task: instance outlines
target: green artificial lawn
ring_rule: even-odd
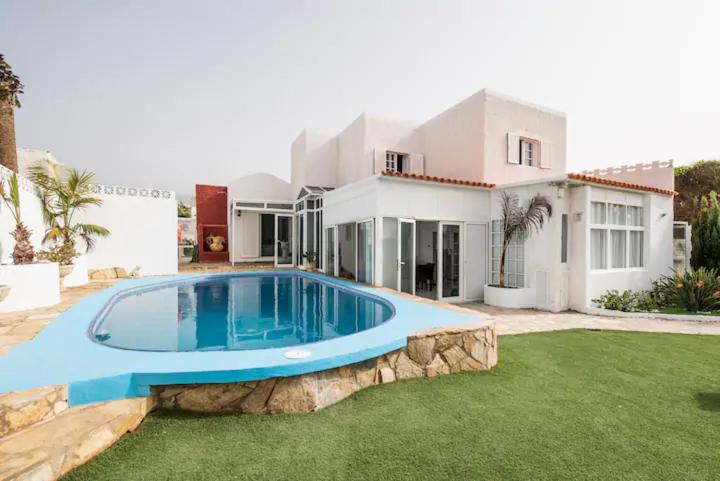
[[[715,316],[720,316],[720,311],[702,312],[691,312],[681,307],[664,307],[657,310],[657,312],[668,314],[696,315]]]
[[[700,480],[720,480],[720,337],[638,333],[568,331],[500,337],[500,364],[492,372],[459,374],[432,379],[418,379],[373,387],[322,411],[306,415],[204,416],[162,412],[151,415],[136,432],[126,436],[114,447],[62,479],[66,480],[328,480]]]

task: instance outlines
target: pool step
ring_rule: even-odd
[[[68,408],[46,420],[35,423],[0,439],[0,481],[53,481],[108,448],[126,433],[135,430],[153,406],[152,401],[148,398],[133,398]]]
[[[0,439],[39,423],[49,420],[68,409],[67,396],[67,387],[63,385],[52,385],[39,388],[35,388],[13,393],[0,394]]]

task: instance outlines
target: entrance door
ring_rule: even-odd
[[[275,249],[274,254],[276,267],[283,267],[292,266],[293,262],[293,238],[292,233],[293,215],[276,214],[275,219]]]
[[[399,219],[398,226],[399,235],[398,236],[398,284],[400,292],[405,292],[411,294],[415,294],[415,222],[412,220]]]
[[[448,301],[458,301],[462,299],[462,291],[461,293],[462,265],[461,224],[457,223],[440,223],[439,264],[439,285],[440,299]]]
[[[465,300],[483,300],[484,285],[487,283],[487,224],[466,224],[465,231]]]

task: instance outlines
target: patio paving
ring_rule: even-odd
[[[0,314],[0,357],[8,352],[13,346],[31,339],[58,315],[63,312],[80,299],[112,285],[117,279],[112,280],[92,281],[88,285],[66,288],[61,291],[61,303],[52,306],[4,314]]]
[[[640,318],[610,317],[589,315],[571,311],[555,313],[526,309],[507,309],[494,307],[481,303],[462,303],[460,306],[484,313],[495,320],[498,335],[503,335],[575,329],[589,329],[690,334],[720,335],[720,321],[715,321],[710,318],[706,321],[678,321],[653,318]]]

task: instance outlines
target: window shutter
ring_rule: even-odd
[[[422,175],[424,174],[424,158],[423,154],[409,154],[409,173],[417,174]]]
[[[385,169],[386,161],[386,150],[377,148],[374,148],[374,166],[373,173],[378,174],[382,173]]]
[[[507,162],[511,164],[519,164],[520,157],[519,148],[519,135],[512,133],[507,133]]]
[[[540,147],[540,167],[543,169],[548,169],[552,168],[552,160],[551,162],[552,154],[552,147],[551,143],[546,141],[542,141]]]

